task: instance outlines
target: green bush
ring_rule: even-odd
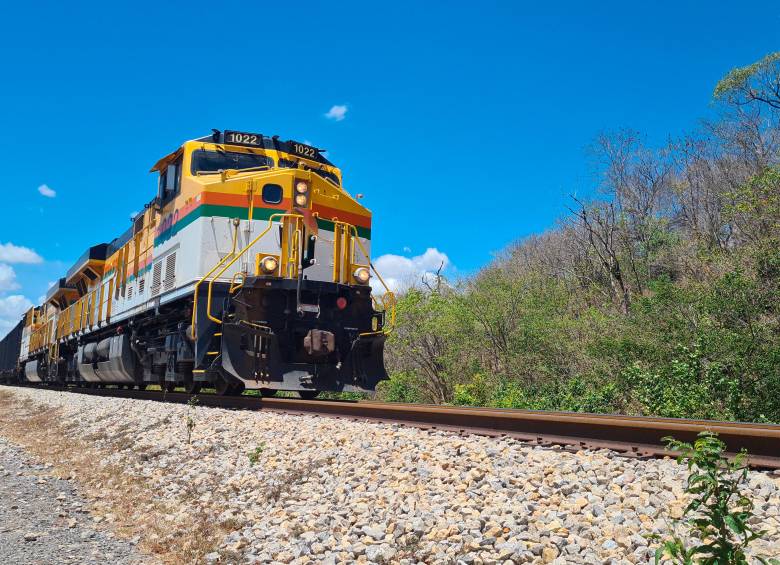
[[[667,561],[680,565],[747,565],[746,549],[750,543],[762,537],[766,533],[750,527],[750,520],[753,516],[753,504],[745,493],[748,470],[747,453],[743,450],[730,461],[725,455],[726,445],[712,432],[701,432],[694,444],[677,441],[673,438],[665,438],[670,449],[680,452],[678,461],[687,465],[689,473],[685,490],[691,497],[691,501],[685,509],[682,520],[675,521],[673,535],[664,541],[655,554],[655,564]],[[694,542],[691,546],[678,532],[681,527],[690,536],[694,536]],[[780,560],[757,557],[758,561],[765,564],[780,565]]]

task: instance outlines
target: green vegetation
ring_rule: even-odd
[[[743,451],[730,461],[724,455],[726,446],[716,435],[709,432],[702,432],[693,445],[669,438],[665,438],[670,449],[680,452],[679,462],[687,464],[689,474],[685,491],[693,498],[685,509],[682,520],[675,522],[673,535],[662,543],[656,552],[655,559],[656,564],[667,561],[681,565],[748,565],[745,550],[751,542],[762,537],[764,532],[755,530],[749,524],[753,514],[753,504],[743,493],[748,472],[747,453]],[[680,528],[697,543],[691,547],[678,532]],[[758,557],[758,561],[765,564],[780,565],[780,561]]]
[[[187,443],[190,444],[191,442],[192,433],[195,427],[194,408],[199,404],[199,400],[196,394],[188,400],[187,405],[186,427],[186,431]]]
[[[425,281],[399,297],[397,329],[388,342],[387,357],[391,380],[380,385],[380,400],[442,403],[780,422],[780,251],[780,95],[772,89],[780,82],[780,55],[772,55],[753,65],[730,73],[716,88],[719,119],[703,124],[702,129],[655,149],[645,146],[639,133],[624,131],[598,137],[592,151],[599,180],[596,200],[572,200],[570,212],[554,230],[516,242],[472,278],[454,283],[443,279]]]
[[[247,454],[251,466],[254,466],[260,459],[260,457],[266,446],[264,442],[259,445],[255,447],[252,451]]]

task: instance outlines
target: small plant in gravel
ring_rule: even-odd
[[[261,455],[265,448],[265,441],[256,447],[252,451],[248,453],[248,456],[251,466],[254,466],[259,460]]]
[[[196,394],[188,400],[187,405],[186,429],[187,437],[187,443],[190,444],[191,442],[191,436],[195,426],[194,412],[194,408],[199,404],[199,400]]]
[[[682,518],[674,521],[674,534],[665,540],[655,554],[655,564],[669,561],[679,565],[747,565],[746,549],[751,542],[762,537],[765,532],[753,529],[749,524],[753,514],[753,502],[743,493],[748,473],[748,454],[744,449],[731,460],[724,455],[726,445],[713,432],[701,432],[693,444],[678,441],[671,437],[664,438],[668,448],[680,452],[678,462],[687,464],[689,472],[685,490],[692,498],[684,511]],[[689,537],[694,538],[694,544],[691,548],[677,532],[678,525],[688,530]],[[757,561],[766,565],[780,565],[780,560],[756,557]]]

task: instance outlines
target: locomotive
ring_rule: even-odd
[[[249,388],[270,395],[280,390],[297,392],[302,398],[313,398],[321,391],[371,391],[387,376],[383,360],[384,341],[394,322],[395,298],[370,261],[371,212],[343,188],[341,171],[323,155],[324,151],[308,144],[255,133],[213,130],[212,134],[185,143],[151,167],[159,176],[157,195],[131,221],[131,227],[113,241],[91,246],[47,292],[44,303],[32,308],[0,344],[0,378],[9,381],[98,387],[108,385],[145,388],[152,383],[169,392],[179,386],[193,394],[208,386],[221,395],[238,394]]]

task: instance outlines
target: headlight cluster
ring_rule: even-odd
[[[278,268],[278,261],[275,257],[271,256],[265,256],[260,262],[260,267],[262,271],[266,274],[272,274],[276,272]]]
[[[370,272],[367,268],[363,267],[359,267],[353,272],[353,277],[357,283],[362,284],[367,284],[370,278]]]
[[[295,181],[294,201],[296,206],[301,207],[307,207],[309,200],[309,185],[306,181],[300,180]]]

